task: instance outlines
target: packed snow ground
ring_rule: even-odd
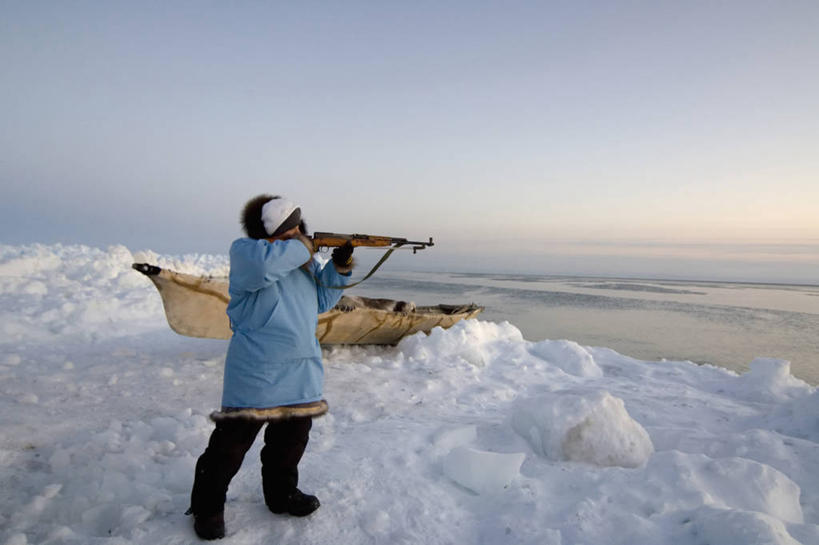
[[[326,394],[331,414],[316,420],[302,468],[302,488],[321,497],[323,507],[305,520],[271,514],[262,503],[258,440],[229,489],[226,544],[615,544],[732,545],[819,543],[819,392],[790,375],[787,361],[759,359],[746,375],[686,362],[648,362],[562,340],[525,341],[514,325],[474,320],[403,340],[396,348],[334,348],[326,351]],[[0,544],[23,545],[37,543],[175,544],[196,542],[187,510],[195,460],[205,447],[212,425],[206,416],[219,402],[226,342],[183,338],[167,328],[158,294],[148,280],[130,269],[132,261],[149,261],[189,273],[227,273],[226,257],[134,255],[122,246],[103,250],[80,246],[0,246]]]

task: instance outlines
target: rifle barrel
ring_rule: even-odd
[[[411,241],[405,238],[399,237],[359,234],[346,234],[323,232],[314,232],[312,239],[316,247],[337,247],[349,242],[355,247],[390,247],[397,248],[406,246],[414,251],[435,245],[431,236],[428,242],[416,241]]]

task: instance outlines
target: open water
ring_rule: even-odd
[[[819,286],[812,286],[545,276],[489,274],[379,272],[376,276],[352,290],[353,294],[413,301],[418,305],[476,303],[486,307],[480,319],[510,322],[519,328],[527,340],[569,339],[584,345],[609,347],[623,354],[643,360],[682,360],[717,365],[744,373],[754,357],[774,357],[790,361],[792,374],[814,385],[819,384]]]

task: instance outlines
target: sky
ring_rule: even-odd
[[[75,243],[171,253],[224,253],[240,232],[238,217],[245,200],[260,193],[282,194],[300,204],[311,229],[436,239],[437,247],[396,264],[428,270],[641,276],[819,283],[819,3],[813,1],[611,2],[14,2],[0,0],[0,184],[0,243]]]

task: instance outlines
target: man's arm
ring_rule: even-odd
[[[331,309],[337,304],[341,297],[343,291],[337,287],[346,286],[350,280],[350,276],[353,266],[353,258],[352,260],[353,247],[350,243],[334,249],[331,262],[326,264],[322,270],[317,274],[317,286],[319,309],[319,313],[325,312]]]
[[[271,242],[264,240],[242,239],[235,242],[231,248],[230,257],[231,262],[230,277],[231,287],[245,291],[257,291],[269,286],[278,281],[291,271],[310,261],[312,252],[304,242],[296,239],[282,240]]]

